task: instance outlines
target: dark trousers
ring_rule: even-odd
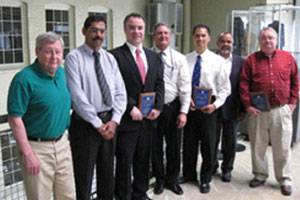
[[[218,121],[217,135],[216,144],[215,166],[214,168],[217,169],[219,165],[218,163],[217,156],[217,152],[221,136],[222,137],[221,150],[221,151],[223,155],[223,161],[221,167],[221,169],[223,173],[230,172],[232,171],[235,158],[236,151],[237,135],[236,136],[237,131],[237,127],[238,123],[237,120],[229,120],[223,119],[220,117]]]
[[[116,184],[115,193],[117,198],[121,200],[137,200],[146,198],[146,193],[149,187],[149,162],[150,156],[151,134],[153,134],[153,130],[152,126],[148,126],[146,121],[143,121],[136,130],[120,131],[120,129],[117,133],[116,160]]]
[[[76,192],[77,200],[90,200],[92,180],[95,165],[96,165],[97,181],[97,195],[98,199],[105,200],[112,200],[114,192],[114,180],[113,176],[114,162],[114,157],[115,139],[109,140],[105,140],[90,123],[86,122],[74,113],[72,115],[70,128],[69,129],[69,135],[72,154],[73,158],[74,172],[76,188]]]
[[[181,129],[177,129],[177,119],[179,112],[180,107],[180,103],[178,99],[175,99],[172,103],[164,105],[163,110],[159,118],[157,131],[153,134],[152,153],[152,166],[153,174],[157,182],[171,184],[169,185],[177,184],[177,179],[179,175],[180,169],[180,155],[181,133]],[[166,169],[165,171],[164,158],[164,136],[166,143]]]
[[[196,179],[197,175],[196,171],[198,151],[199,151],[199,142],[200,144],[200,150],[202,157],[202,161],[200,175],[200,183],[209,183],[211,180],[212,172],[215,160],[215,149],[216,139],[217,117],[217,110],[211,114],[206,114],[199,111],[191,111],[188,115],[188,122],[184,130],[183,153],[183,176],[190,179]]]

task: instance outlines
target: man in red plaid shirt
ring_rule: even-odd
[[[268,27],[261,30],[259,35],[260,51],[251,54],[247,59],[241,72],[240,89],[240,93],[241,99],[247,111],[250,115],[248,128],[251,148],[253,170],[254,178],[250,181],[249,186],[254,188],[264,184],[268,176],[268,160],[266,156],[266,149],[271,142],[274,164],[275,176],[281,187],[281,193],[284,195],[291,195],[292,191],[292,185],[290,165],[291,155],[291,151],[290,147],[292,136],[292,114],[296,106],[298,99],[298,73],[296,61],[291,54],[285,51],[277,49],[277,34],[273,28]],[[270,106],[270,110],[263,112],[251,104],[250,92],[263,92],[268,98]]]

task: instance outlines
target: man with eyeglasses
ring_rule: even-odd
[[[187,114],[189,110],[191,91],[191,79],[189,71],[189,67],[185,56],[174,49],[170,47],[171,35],[171,31],[167,24],[159,23],[154,26],[153,34],[154,48],[154,51],[159,54],[164,65],[164,73],[165,95],[163,110],[159,118],[157,131],[153,134],[152,153],[152,169],[156,182],[154,188],[154,194],[161,194],[165,187],[179,195],[183,194],[183,190],[178,183],[178,178],[180,170],[180,157],[181,135],[181,131],[187,121]],[[164,155],[163,146],[164,136],[166,143],[166,158],[167,162],[165,167],[164,162]]]
[[[91,189],[94,167],[96,164],[97,180],[97,199],[113,200],[114,191],[113,171],[114,167],[115,133],[117,127],[126,108],[126,90],[115,58],[101,47],[106,31],[107,26],[106,21],[101,15],[89,16],[85,21],[82,32],[85,37],[85,43],[68,54],[65,64],[66,68],[68,85],[71,93],[73,110],[69,132],[74,165],[74,169],[77,199],[84,200],[90,199]]]

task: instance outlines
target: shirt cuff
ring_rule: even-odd
[[[100,118],[96,117],[95,118],[95,119],[90,122],[95,128],[98,128],[103,124]]]
[[[120,124],[121,118],[122,116],[116,113],[113,113],[111,120],[112,121],[117,122],[115,123]]]

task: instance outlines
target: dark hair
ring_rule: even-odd
[[[105,18],[106,17],[101,16],[103,15],[95,14],[97,15],[91,15],[87,17],[84,23],[84,28],[87,29],[91,26],[91,23],[96,22],[103,22],[105,25],[105,29],[107,26],[107,22]]]
[[[202,28],[206,29],[208,34],[210,35],[208,36],[211,36],[211,32],[209,27],[206,25],[202,24],[198,24],[193,27],[192,34],[194,35],[197,30],[198,29]]]
[[[145,19],[141,14],[137,13],[131,13],[127,15],[124,19],[123,24],[125,28],[125,26],[126,24],[129,19],[129,18],[133,17],[134,18],[139,18],[143,20],[145,24]]]

